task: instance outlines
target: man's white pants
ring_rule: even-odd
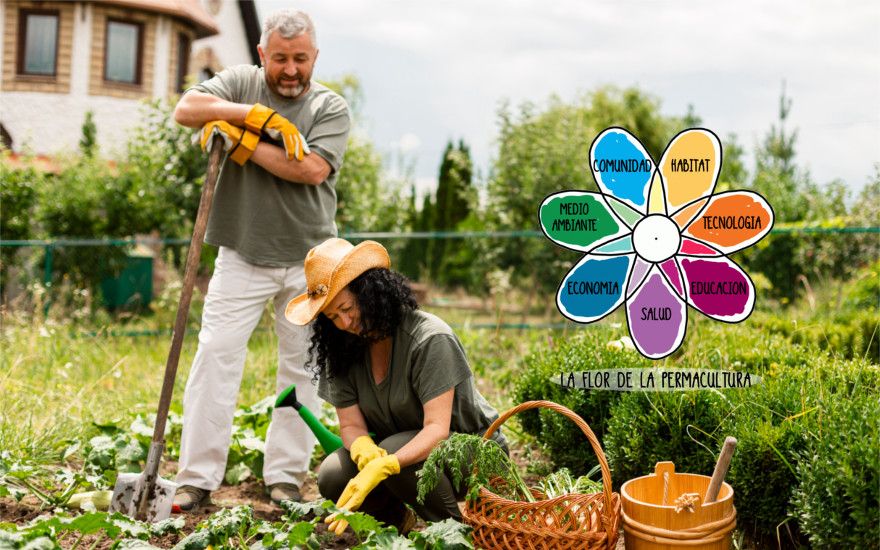
[[[204,305],[198,346],[184,394],[184,418],[177,483],[209,490],[216,490],[223,480],[231,437],[232,424],[250,336],[261,318],[267,301],[273,298],[276,318],[275,327],[279,344],[276,395],[291,384],[296,384],[297,399],[317,415],[321,407],[311,375],[305,368],[311,328],[293,325],[283,317],[288,300],[306,290],[303,265],[286,268],[261,267],[248,263],[231,248],[221,246]],[[263,474],[266,485],[284,482],[300,485],[307,470],[316,439],[304,422],[292,408],[274,410],[266,441]]]

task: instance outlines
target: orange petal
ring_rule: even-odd
[[[721,164],[721,148],[719,138],[709,130],[696,128],[683,131],[672,140],[664,153],[659,165],[666,189],[667,207],[670,213],[690,202],[710,194],[714,188]]]
[[[714,246],[723,253],[727,254],[750,246],[765,236],[771,229],[774,219],[773,211],[765,199],[756,193],[748,191],[734,191],[719,194],[712,198],[704,211],[684,231],[685,236],[690,236]]]

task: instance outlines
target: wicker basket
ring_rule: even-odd
[[[512,501],[501,497],[482,487],[476,501],[468,501],[463,515],[465,523],[473,527],[474,544],[476,548],[517,550],[524,549],[614,549],[617,543],[621,506],[619,494],[611,492],[612,482],[606,458],[596,437],[585,421],[569,409],[550,401],[528,401],[503,413],[488,429],[485,435],[487,439],[510,417],[521,411],[537,408],[546,408],[558,412],[574,422],[588,439],[599,461],[602,473],[603,492],[592,494],[571,494],[535,502]],[[543,499],[545,495],[532,491],[538,499]]]

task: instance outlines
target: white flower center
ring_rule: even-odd
[[[648,262],[662,262],[673,256],[678,252],[681,241],[680,231],[677,225],[669,218],[663,215],[655,214],[644,217],[633,229],[633,245],[637,254]]]

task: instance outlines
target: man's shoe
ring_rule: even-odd
[[[297,502],[301,502],[302,498],[299,488],[294,483],[277,483],[271,485],[266,489],[273,503],[277,505],[286,500],[292,500]]]
[[[205,505],[210,504],[210,491],[188,485],[181,485],[176,492],[173,501],[173,510],[178,510],[182,512],[192,512]]]

